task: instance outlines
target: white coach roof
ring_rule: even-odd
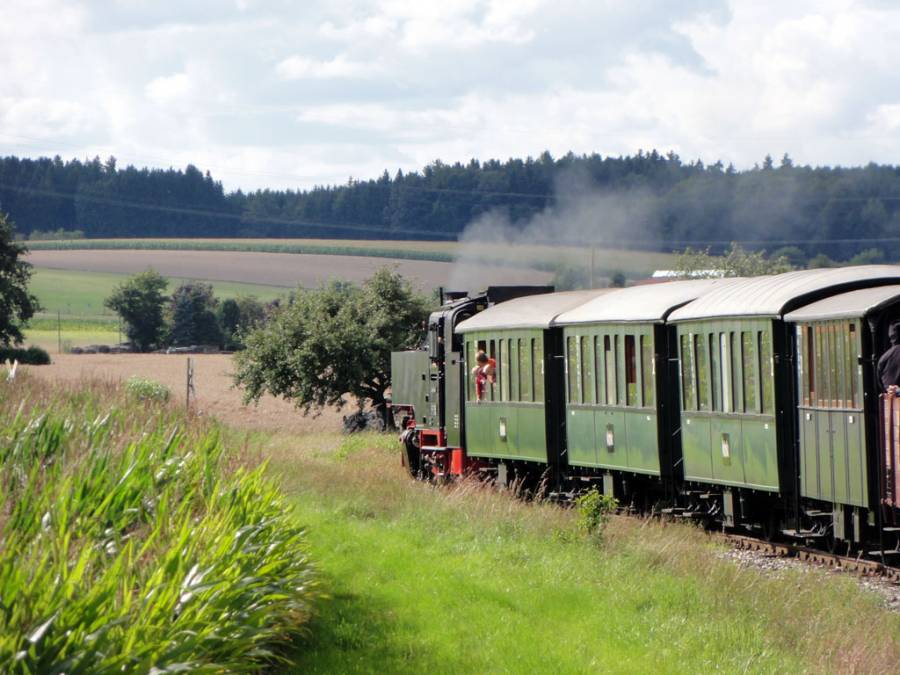
[[[663,283],[649,284],[630,287],[593,299],[557,317],[553,325],[565,325],[591,323],[629,322],[662,322],[672,310],[682,306],[717,287],[738,283],[745,280],[733,278],[719,279],[675,280]]]
[[[827,295],[868,287],[900,282],[900,267],[887,265],[872,265],[795,271],[777,275],[751,278],[739,283],[717,288],[670,314],[669,321],[680,321],[722,317],[740,317],[755,316],[779,318],[784,314],[806,303],[816,301]]]
[[[593,299],[616,289],[597,289],[543,294],[521,297],[497,304],[460,323],[456,328],[456,333],[486,330],[526,328],[536,328],[545,329],[551,326],[558,315]]]
[[[865,317],[869,312],[900,301],[900,285],[889,285],[852,291],[832,296],[805,306],[784,316],[785,321],[798,322]]]

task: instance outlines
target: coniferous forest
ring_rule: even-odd
[[[877,249],[888,259],[900,258],[900,166],[872,165],[851,168],[798,166],[785,155],[779,162],[767,157],[751,169],[739,171],[720,162],[708,164],[654,151],[623,157],[569,154],[555,159],[547,152],[536,158],[446,164],[437,160],[419,172],[384,174],[377,178],[303,190],[226,191],[214,177],[190,165],[183,170],[118,167],[114,158],[86,160],[0,158],[0,210],[7,212],[25,238],[35,231],[80,230],[87,237],[306,237],[393,239],[456,239],[471,222],[486,214],[498,214],[513,228],[538,228],[554,219],[535,217],[555,212],[565,219],[567,204],[583,194],[601,197],[580,236],[605,244],[668,250],[689,246],[724,248],[733,240],[770,251],[796,245],[806,257],[822,253],[842,261],[864,250]],[[625,203],[626,226],[606,231],[603,196]]]

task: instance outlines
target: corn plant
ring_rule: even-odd
[[[88,420],[69,413],[20,408],[0,423],[0,662],[5,673],[132,673],[252,671],[283,658],[281,647],[303,632],[316,592],[310,564],[304,552],[304,536],[276,488],[263,476],[264,468],[228,470],[229,463],[215,430],[192,436],[157,419],[140,428],[131,425],[131,416],[118,411]]]

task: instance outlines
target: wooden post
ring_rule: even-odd
[[[186,382],[186,408],[187,412],[190,412],[190,399],[193,388],[193,367],[192,360],[189,356],[187,359]]]
[[[61,317],[60,310],[58,310],[58,353],[61,354],[62,352],[61,327]]]

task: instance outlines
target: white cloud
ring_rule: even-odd
[[[297,187],[418,168],[431,161],[535,155],[548,148],[556,156],[568,151],[624,154],[652,148],[744,166],[787,151],[801,164],[896,162],[900,148],[900,8],[896,3],[853,0],[683,0],[679,2],[551,0],[312,0],[302,5],[248,0],[104,4],[69,0],[5,0],[0,6],[0,154],[58,153],[66,157],[115,154],[121,163],[182,166],[189,162],[208,168],[230,188]]]
[[[145,90],[147,97],[156,104],[165,104],[175,101],[182,100],[190,94],[192,89],[190,77],[185,73],[177,73],[169,76],[163,76],[155,78],[145,86]]]
[[[309,79],[354,78],[366,76],[377,71],[376,64],[348,60],[344,55],[338,55],[333,59],[324,61],[298,55],[294,55],[283,60],[277,64],[276,71],[279,76],[286,80]]]

